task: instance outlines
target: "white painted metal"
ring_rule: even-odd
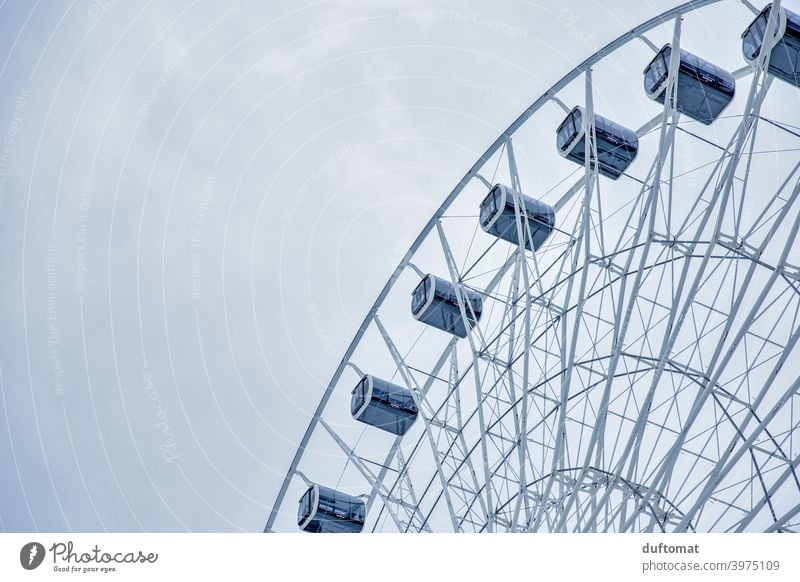
[[[688,2],[630,31],[592,56],[540,97],[494,142],[455,187],[413,243],[373,305],[348,348],[300,442],[264,529],[271,532],[280,513],[294,514],[294,500],[286,497],[293,480],[316,469],[302,463],[312,437],[327,436],[341,455],[343,470],[353,467],[367,494],[368,529],[404,531],[791,531],[799,528],[800,381],[787,379],[786,363],[797,359],[800,336],[800,267],[789,263],[800,228],[800,162],[787,165],[769,188],[753,173],[766,153],[755,146],[760,125],[768,124],[795,137],[790,121],[766,119],[761,110],[772,80],[766,73],[771,39],[756,62],[733,72],[737,80],[752,74],[749,94],[726,144],[703,136],[683,121],[674,106],[683,19],[717,0]],[[663,109],[636,133],[657,141],[640,145],[639,176],[625,176],[629,201],[615,211],[604,207],[604,182],[590,162],[595,147],[593,67],[622,46],[637,38],[645,63],[657,48],[645,35],[659,25],[673,22],[671,62]],[[529,252],[524,244],[533,237],[517,193],[525,193],[515,155],[514,136],[541,107],[548,103],[567,111],[561,90],[583,75],[585,91],[583,135],[589,136],[582,175],[565,178],[561,191],[555,191],[556,231],[540,251]],[[375,453],[369,426],[358,440],[328,418],[345,367],[372,372],[356,355],[367,339],[383,344],[397,374],[413,394],[423,423]],[[454,283],[461,316],[469,331],[464,341],[454,337],[443,347],[403,351],[383,306],[404,273],[422,275],[425,262],[416,253],[434,236],[447,270],[433,273]],[[448,211],[467,186],[490,189],[496,180],[487,170],[506,157],[510,187],[502,195],[514,197],[518,245],[497,240],[477,257],[465,257],[447,233]],[[703,176],[688,193],[676,160],[679,140],[693,140],[717,151],[714,161],[688,170]],[[481,322],[470,330],[471,306],[462,289],[478,291],[485,300]],[[767,29],[778,30],[782,21],[772,15]],[[745,217],[744,204],[750,200],[754,211]]]

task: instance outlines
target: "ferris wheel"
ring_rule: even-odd
[[[353,532],[370,531],[424,532],[789,531],[800,530],[800,347],[800,16],[778,0],[760,10],[748,2],[701,0],[686,3],[638,26],[584,61],[528,107],[470,168],[424,227],[378,296],[342,358],[300,442],[267,521],[265,531]],[[736,31],[713,26],[722,13],[743,24]],[[637,74],[623,80],[619,63],[635,64]]]

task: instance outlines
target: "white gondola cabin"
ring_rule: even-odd
[[[300,529],[307,532],[316,533],[360,533],[365,523],[366,507],[364,500],[317,484],[310,486],[298,502],[297,522]]]
[[[417,419],[418,409],[412,394],[410,390],[368,374],[363,376],[352,392],[350,409],[354,419],[396,435],[404,435]]]
[[[771,52],[768,67],[768,73],[800,88],[800,15],[781,7],[778,17],[777,40]],[[742,49],[745,60],[752,65],[756,63],[762,47],[772,4],[766,6],[742,34]]]
[[[476,325],[480,318],[483,306],[480,294],[462,285],[456,287],[449,281],[428,273],[421,281],[412,293],[412,315],[419,321],[462,338],[466,337],[470,329]],[[462,316],[458,302],[457,289],[465,303],[466,322]]]
[[[731,73],[681,48],[678,72],[677,97],[676,109],[691,118],[708,125],[715,120],[733,99],[735,92],[735,80]],[[644,70],[644,88],[647,96],[663,105],[668,83],[669,69],[672,52],[671,44],[666,44]]]
[[[541,247],[553,231],[555,223],[555,210],[550,206],[540,201],[513,190],[509,187],[497,183],[482,202],[480,206],[480,227],[486,232],[518,246],[520,241],[515,206],[515,199],[520,201],[521,209],[521,218],[520,225],[525,246],[528,250],[535,251]]]
[[[596,162],[600,174],[615,180],[622,175],[633,161],[638,151],[638,138],[635,132],[609,120],[595,113],[594,117],[595,133],[597,141],[597,160],[591,159],[590,163],[593,168]],[[588,125],[585,121],[584,109],[578,106],[573,109],[557,129],[557,147],[560,154],[570,160],[581,165],[585,163],[586,131]]]

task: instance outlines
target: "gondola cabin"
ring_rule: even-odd
[[[411,308],[414,318],[424,323],[462,338],[466,337],[469,330],[476,325],[480,318],[482,310],[482,298],[478,293],[461,285],[457,287],[450,282],[442,278],[428,274],[421,281],[412,293],[412,304]],[[466,323],[462,316],[456,293],[458,289],[464,302],[466,316]]]
[[[417,419],[418,409],[410,390],[370,375],[365,375],[352,391],[351,402],[351,413],[354,419],[396,435],[404,435]]]
[[[781,7],[778,23],[777,40],[771,52],[768,67],[768,73],[800,88],[800,15]],[[742,34],[742,49],[745,60],[751,65],[755,65],[760,54],[772,5],[766,6]]]
[[[520,244],[519,231],[515,207],[515,199],[519,200],[521,208],[521,218],[520,225],[525,246],[529,250],[534,251],[541,247],[553,231],[555,223],[555,210],[550,206],[533,198],[521,194],[502,184],[496,184],[482,202],[480,206],[480,227],[486,232],[516,245]]]
[[[638,138],[635,132],[611,121],[595,113],[594,117],[595,133],[597,141],[597,167],[600,174],[615,180],[621,176],[633,161],[638,151]],[[586,130],[583,107],[575,107],[557,129],[557,147],[560,154],[573,162],[583,165],[585,160],[585,150],[587,141],[585,136]],[[596,160],[592,159],[590,162],[593,168]]]
[[[360,533],[365,523],[366,506],[364,500],[321,485],[313,484],[299,500],[297,519],[299,528],[304,531],[314,533]]]
[[[680,50],[680,58],[678,71],[677,98],[676,108],[680,112],[695,120],[707,125],[711,124],[732,100],[735,92],[735,81],[731,73],[684,50]],[[644,88],[647,96],[663,105],[665,100],[672,49],[670,44],[666,44],[644,70]]]

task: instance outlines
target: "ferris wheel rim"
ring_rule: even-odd
[[[264,531],[271,532],[293,477],[298,473],[298,467],[310,439],[319,422],[331,396],[343,373],[350,363],[351,356],[360,343],[367,329],[373,321],[377,321],[377,314],[384,301],[405,269],[415,266],[409,262],[421,245],[433,231],[438,221],[471,180],[476,179],[486,182],[479,172],[494,154],[498,152],[517,131],[546,103],[553,101],[569,112],[557,96],[562,89],[617,49],[638,38],[651,45],[642,35],[652,29],[678,17],[717,3],[723,0],[690,0],[649,19],[614,39],[578,64],[530,104],[490,145],[456,184],[421,230],[388,279],[357,329],[334,372],[310,420],[298,445],[269,514]],[[573,189],[581,184],[580,179]],[[449,347],[442,357],[447,355]],[[455,342],[455,337],[449,345]]]

